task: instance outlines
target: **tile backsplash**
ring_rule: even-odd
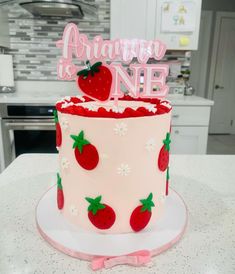
[[[74,19],[56,18],[35,18],[28,12],[15,3],[8,11],[10,35],[10,40],[11,48],[8,53],[13,55],[14,75],[15,80],[20,81],[57,81],[57,76],[56,67],[57,61],[61,54],[61,50],[56,48],[55,42],[61,38],[65,26],[68,22],[72,22],[78,25],[81,33],[86,33],[90,39],[97,35],[101,35],[105,39],[109,39],[110,33],[110,0],[89,0],[89,3],[94,3],[97,7],[97,15],[93,18]],[[164,61],[180,62],[185,70],[190,66],[189,58],[185,58],[185,52],[181,51],[167,51]]]
[[[110,31],[110,0],[90,0],[89,3],[94,3],[97,7],[97,17],[86,19],[68,19],[62,18],[50,19],[36,19],[29,13],[16,4],[9,9],[9,19],[10,39],[11,49],[8,53],[13,55],[14,74],[15,80],[45,80],[52,81],[57,79],[56,73],[56,64],[58,59],[61,54],[61,50],[56,48],[55,42],[60,39],[61,39],[65,25],[69,22],[72,22],[78,25],[81,33],[86,33],[90,39],[97,35],[102,35],[104,39],[108,39]]]

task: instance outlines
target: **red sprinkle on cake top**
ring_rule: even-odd
[[[64,113],[81,116],[88,117],[113,118],[125,118],[138,117],[160,115],[169,112],[172,108],[170,104],[167,100],[153,99],[134,98],[130,96],[126,95],[123,98],[119,99],[118,104],[124,104],[124,101],[127,106],[121,110],[114,106],[114,102],[112,99],[109,103],[113,104],[112,108],[108,107],[108,108],[104,105],[98,104],[93,100],[85,96],[81,97],[77,96],[73,97],[65,97],[60,101],[56,103],[56,108],[59,112]],[[128,104],[136,102],[140,106],[136,107],[132,107],[128,106]],[[141,107],[141,101],[144,104]]]

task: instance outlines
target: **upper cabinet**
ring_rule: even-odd
[[[167,44],[167,49],[182,50],[197,50],[198,42],[201,8],[201,0],[123,0],[111,0],[111,39],[120,38],[124,38],[128,39],[135,38],[150,40],[151,39],[159,39]]]
[[[157,3],[155,27],[155,38],[159,39],[166,43],[168,49],[183,50],[197,50],[198,46],[199,30],[200,25],[201,7],[201,0],[188,0],[174,1],[158,0]]]
[[[133,38],[146,39],[150,39],[154,36],[155,28],[155,20],[156,0],[111,0],[111,39],[120,38],[132,39]]]
[[[0,47],[6,47],[6,48],[10,47],[9,34],[9,32],[8,17],[7,13],[0,8]]]

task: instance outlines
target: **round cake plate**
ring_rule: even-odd
[[[152,257],[157,255],[171,247],[183,236],[187,223],[187,208],[182,198],[174,190],[170,189],[169,194],[166,198],[166,203],[165,214],[159,219],[155,225],[150,228],[137,233],[115,234],[101,234],[92,232],[88,232],[83,229],[78,228],[68,222],[57,208],[56,199],[57,188],[54,186],[45,193],[39,202],[36,209],[36,220],[38,229],[43,238],[58,250],[73,257],[92,261],[92,269],[96,270],[104,267],[108,268],[118,264],[140,265],[148,263]]]

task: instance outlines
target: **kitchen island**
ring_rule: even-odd
[[[152,263],[145,267],[116,266],[112,269],[104,270],[95,273],[139,273],[203,274],[207,273],[228,274],[235,272],[235,247],[234,243],[235,235],[234,225],[235,221],[235,173],[235,156],[195,155],[171,155],[171,179],[170,184],[184,199],[188,207],[189,220],[185,235],[177,245],[156,257],[152,258]],[[47,244],[41,237],[36,228],[35,215],[35,208],[39,199],[48,188],[55,184],[58,167],[57,154],[24,154],[17,158],[0,176],[0,218],[1,222],[0,231],[0,273],[8,274],[17,273],[84,273],[92,273],[87,262],[72,258],[57,251]]]

